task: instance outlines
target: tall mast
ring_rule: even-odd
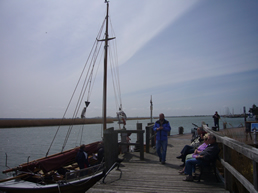
[[[106,20],[106,24],[105,41],[105,45],[104,50],[105,48],[104,61],[104,71],[103,88],[103,130],[106,130],[107,126],[106,124],[107,120],[106,116],[107,110],[107,65],[108,49],[108,18],[109,4],[108,0],[105,0],[105,3],[107,3],[107,9]]]
[[[152,114],[153,108],[152,95],[151,94],[150,105],[150,112],[151,124],[153,120],[153,118]]]

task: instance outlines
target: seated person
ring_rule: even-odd
[[[100,163],[104,161],[104,148],[103,143],[99,143],[98,146],[98,151],[97,155],[98,163]]]
[[[198,147],[203,143],[203,135],[206,133],[202,127],[198,127],[197,130],[198,135],[190,145],[185,145],[181,152],[181,155],[176,157],[179,159],[182,159],[183,164],[179,166],[184,167],[185,165],[185,159],[186,155],[194,153],[194,150]]]
[[[194,171],[196,164],[201,165],[208,165],[210,161],[214,160],[220,151],[217,143],[216,142],[216,138],[214,135],[210,134],[208,137],[208,144],[209,144],[206,149],[203,150],[197,157],[186,161],[185,165],[185,169],[184,173],[188,175],[184,180],[185,181],[193,181],[192,171]]]
[[[205,134],[203,138],[204,138],[204,143],[197,148],[194,152],[193,154],[189,154],[187,155],[185,160],[187,161],[187,160],[195,158],[208,146],[208,140],[207,142],[208,137],[210,134],[211,133],[206,133],[208,134]],[[185,166],[183,169],[178,172],[181,174],[183,174],[185,169]]]
[[[89,167],[88,156],[86,152],[85,151],[85,145],[83,145],[85,144],[81,145],[76,157],[76,162],[77,162],[80,169],[83,169]]]

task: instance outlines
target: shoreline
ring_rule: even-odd
[[[58,119],[52,118],[54,119],[0,119],[0,129],[9,128],[13,128],[32,127],[49,126],[68,125],[73,125],[92,124],[99,124],[103,123],[102,118],[88,118],[64,119]],[[137,120],[148,119],[150,118],[138,117],[134,117],[132,118],[127,118],[127,120]],[[107,118],[107,123],[112,123],[118,120],[115,118]]]
[[[67,125],[72,125],[91,124],[98,124],[102,123],[102,119],[82,119],[76,118],[78,119],[8,119],[0,120],[0,128],[4,129],[5,128],[13,128],[32,127],[48,126]],[[113,119],[109,119],[108,117],[107,122],[108,123],[113,123]]]

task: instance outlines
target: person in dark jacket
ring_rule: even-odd
[[[159,120],[157,120],[153,128],[154,131],[157,132],[156,139],[156,150],[159,157],[159,161],[163,164],[165,164],[166,159],[167,141],[167,136],[169,131],[170,133],[171,128],[169,123],[165,118],[164,114],[162,112],[159,116]],[[162,152],[161,154],[161,150],[162,148]]]
[[[98,163],[100,163],[104,161],[104,147],[103,143],[99,143],[98,146],[98,151],[97,155]]]
[[[216,111],[214,115],[213,116],[214,121],[214,125],[216,128],[217,126],[219,131],[219,122],[220,116],[217,111]]]
[[[81,145],[76,157],[76,162],[77,162],[80,169],[83,169],[89,167],[88,156],[86,152],[85,151],[85,145],[83,145],[85,144]]]
[[[193,181],[192,171],[194,171],[195,167],[196,164],[201,165],[207,165],[208,163],[216,158],[219,152],[220,151],[217,143],[216,142],[216,138],[214,135],[210,134],[208,137],[208,141],[209,145],[206,148],[206,149],[201,152],[197,157],[186,161],[185,166],[185,174],[189,175],[183,180],[186,181]]]

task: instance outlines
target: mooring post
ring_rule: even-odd
[[[150,127],[148,126],[147,125],[145,129],[146,131],[146,153],[149,153],[150,139]]]
[[[142,131],[140,134],[139,132],[140,138],[139,136],[140,150],[140,159],[143,160],[144,160],[144,136],[143,138],[144,134]]]
[[[112,128],[106,129],[104,132],[104,151],[105,163],[106,171],[108,171],[111,166],[115,163],[118,157],[118,135],[116,131],[115,132],[113,126]]]
[[[136,128],[137,126],[137,131],[141,131],[142,129],[142,123],[137,123]],[[137,134],[137,139],[136,143],[140,143],[140,135],[142,134],[138,133]],[[135,146],[135,151],[138,152],[136,151],[140,151],[140,146],[138,145]]]

